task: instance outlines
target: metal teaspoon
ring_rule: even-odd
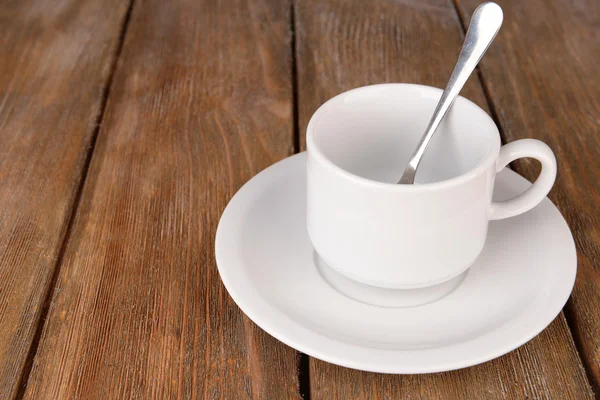
[[[501,26],[503,19],[502,9],[496,4],[492,2],[487,2],[480,5],[474,12],[460,53],[456,64],[446,87],[439,101],[432,117],[416,149],[412,155],[399,183],[400,184],[413,184],[417,168],[439,125],[459,94],[465,83],[495,37]]]

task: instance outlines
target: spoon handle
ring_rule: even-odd
[[[488,2],[480,5],[474,12],[457,62],[446,87],[441,97],[427,128],[409,162],[399,183],[404,184],[413,184],[416,170],[424,153],[431,141],[440,123],[460,92],[472,72],[495,37],[502,23],[503,15],[501,8],[496,3]]]

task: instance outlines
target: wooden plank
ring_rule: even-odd
[[[51,3],[43,0],[4,1],[0,5],[0,303],[0,398],[6,399],[14,396],[35,335],[80,184],[103,101],[103,94],[113,65],[121,28],[127,8],[127,2],[90,0],[58,0]]]
[[[342,92],[364,85],[389,82],[416,83],[440,87],[444,86],[453,66],[462,42],[461,29],[451,3],[445,0],[387,2],[382,0],[368,2],[331,0],[325,1],[298,0],[296,6],[297,60],[299,95],[299,120],[301,149],[305,148],[305,132],[310,118],[319,106],[330,98]],[[461,94],[485,109],[487,105],[477,80],[472,78],[467,83]]]
[[[557,182],[550,196],[567,220],[573,232],[578,252],[578,275],[572,298],[565,309],[573,334],[597,396],[600,397],[600,165],[600,75],[597,70],[600,59],[600,3],[596,0],[552,0],[520,1],[498,1],[505,10],[505,20],[501,39],[484,60],[482,68],[491,99],[499,110],[498,117],[507,141],[525,137],[539,138],[551,146],[556,154],[559,166]],[[518,160],[513,167],[522,175],[532,180],[539,173],[539,166],[529,160]],[[460,12],[468,19],[479,2],[474,0],[459,1]]]
[[[462,42],[462,30],[452,3],[444,0],[423,2],[357,1],[338,1],[299,0],[296,8],[298,85],[300,132],[304,133],[310,116],[319,105],[329,98],[347,89],[379,82],[415,82],[439,87],[444,85],[449,76]],[[349,398],[413,398],[417,399],[480,398],[591,398],[591,392],[562,313],[542,334],[521,348],[499,359],[476,367],[444,374],[416,376],[380,375],[346,369],[313,359],[309,360],[312,399]],[[477,77],[472,77],[462,93],[486,109],[486,102]],[[508,40],[501,36],[498,41]]]
[[[297,354],[253,325],[229,298],[219,279],[214,258],[214,235],[219,218],[231,195],[254,174],[291,153],[293,130],[292,118],[290,4],[279,0],[227,1],[136,1],[99,136],[51,306],[25,394],[25,398],[119,398],[278,399],[298,397]]]
[[[443,0],[437,1],[398,3],[379,0],[370,2],[329,0],[325,1],[298,0],[296,6],[297,62],[299,85],[299,119],[301,148],[304,149],[305,131],[311,116],[321,104],[335,95],[359,86],[388,82],[401,82],[427,84],[440,87],[444,85],[460,48],[460,27],[456,21],[456,16],[450,4]],[[470,79],[462,94],[484,108],[486,103],[476,80]],[[436,24],[442,24],[440,28],[431,28]]]

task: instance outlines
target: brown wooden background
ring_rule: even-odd
[[[459,371],[429,375],[395,376],[360,372],[328,364],[299,353],[268,336],[244,316],[223,289],[214,261],[214,234],[222,210],[238,188],[261,169],[304,148],[304,132],[310,116],[323,101],[350,88],[380,82],[413,82],[441,87],[446,83],[477,0],[128,0],[0,0],[0,398],[56,399],[60,398],[355,399],[582,399],[600,396],[600,60],[600,3],[596,0],[499,0],[506,14],[502,30],[462,94],[490,112],[507,141],[528,137],[540,138],[554,148],[559,164],[558,181],[550,196],[567,219],[577,242],[579,269],[574,294],[563,312],[545,331],[524,346],[492,362]],[[531,180],[538,172],[536,164],[522,159],[513,168]]]

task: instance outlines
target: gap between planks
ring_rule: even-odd
[[[298,85],[297,62],[296,36],[295,7],[295,2],[292,0],[290,3],[290,29],[291,37],[290,41],[291,53],[291,77],[292,83],[292,107],[293,129],[293,155],[300,152],[299,104],[298,95]]]
[[[300,139],[299,116],[298,84],[297,61],[296,36],[296,29],[295,0],[290,1],[290,29],[291,37],[290,41],[291,59],[291,73],[292,95],[293,139],[292,140],[293,146],[292,151],[294,155],[300,152]],[[300,396],[305,400],[310,400],[311,396],[310,377],[310,357],[304,353],[298,352],[298,387]]]
[[[44,301],[36,326],[36,330],[28,352],[24,367],[20,377],[17,391],[15,399],[23,399],[27,385],[39,344],[54,293],[65,251],[70,238],[73,224],[80,205],[83,189],[87,176],[91,162],[100,128],[105,112],[119,58],[121,54],[135,0],[130,0],[127,11],[124,16],[114,57],[106,83],[103,90],[99,111],[95,121],[95,125],[89,148],[86,155],[79,183],[71,206],[71,210],[53,271],[49,286],[45,296]]]

